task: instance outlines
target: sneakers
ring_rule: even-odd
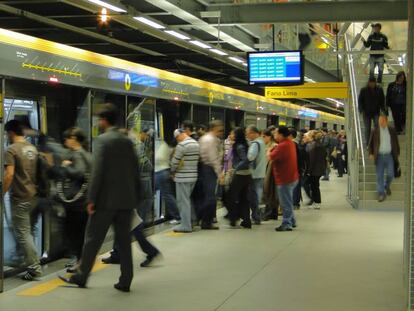
[[[385,194],[379,194],[378,197],[378,202],[382,202],[385,201]]]
[[[276,228],[275,227],[275,231],[279,232],[292,231],[294,230],[290,227],[283,225],[282,225],[280,226]]]
[[[316,210],[320,210],[321,208],[321,204],[319,203],[315,203],[314,206],[315,211]]]
[[[21,279],[27,281],[34,281],[38,280],[39,277],[41,277],[41,273],[36,273],[32,271],[28,271],[30,270],[27,271],[22,275]]]
[[[174,225],[176,225],[180,224],[180,220],[174,219],[170,221],[169,220],[169,224]]]

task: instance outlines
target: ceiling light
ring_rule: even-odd
[[[121,13],[126,13],[127,11],[121,8],[105,2],[100,0],[87,0],[90,2],[98,5],[116,12]]]
[[[233,57],[229,57],[229,59],[235,62],[242,63],[244,63],[244,60],[238,59],[240,58]]]
[[[226,56],[224,55],[228,55],[227,53],[221,50],[217,49],[211,49],[210,51],[219,55]]]
[[[173,30],[165,30],[165,32],[177,38],[184,40],[189,40],[190,38],[180,33]]]
[[[165,29],[165,26],[164,26],[149,19],[144,17],[134,17],[134,19],[151,27],[158,29]]]
[[[104,24],[108,22],[108,13],[106,8],[102,8],[100,17],[100,21]]]
[[[210,48],[212,47],[202,42],[196,40],[193,40],[189,42],[191,43],[202,48],[208,49],[212,49]]]

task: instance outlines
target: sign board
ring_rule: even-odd
[[[287,99],[298,98],[315,98],[322,99],[329,98],[344,99],[348,98],[348,84],[343,82],[327,82],[325,83],[307,83],[303,85],[298,86],[276,87],[265,87],[265,97],[268,98],[280,99],[283,98]]]

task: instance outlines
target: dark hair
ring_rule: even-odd
[[[406,75],[404,71],[401,71],[397,73],[396,78],[396,82],[402,75],[404,78],[404,84],[408,83],[407,82],[407,78]]]
[[[23,131],[23,127],[20,121],[16,120],[10,120],[5,124],[5,128],[4,128],[6,132],[12,132],[16,134],[18,136],[22,136],[24,135]]]
[[[243,145],[246,147],[246,151],[247,151],[248,145],[245,134],[245,129],[240,127],[238,127],[234,129],[235,141],[233,145],[233,147],[234,151],[237,147],[237,145]]]
[[[102,119],[104,119],[111,125],[115,125],[117,122],[119,114],[118,110],[116,106],[110,103],[105,103],[102,108],[98,113],[98,117]]]
[[[186,120],[182,122],[182,128],[184,129],[188,128],[190,131],[194,131],[194,124],[193,122],[189,120]]]
[[[279,131],[277,132],[286,138],[289,137],[290,133],[291,134],[289,129],[285,126],[280,126],[277,130]]]
[[[260,133],[259,129],[255,126],[254,125],[250,125],[246,128],[249,130],[255,133],[260,134]]]
[[[376,84],[377,81],[375,77],[370,77],[368,80],[368,82],[375,82]]]
[[[277,129],[276,128],[274,125],[273,125],[271,125],[266,129],[272,132]]]
[[[268,129],[267,129],[263,131],[263,135],[265,136],[272,137],[273,139],[273,135],[272,130]]]
[[[83,131],[83,130],[78,127],[72,127],[68,129],[63,133],[63,138],[66,139],[73,137],[80,143],[82,147],[86,150],[88,149],[88,145],[87,138]],[[128,134],[127,130],[126,133],[124,132],[126,134]]]
[[[289,128],[290,134],[294,139],[297,137],[297,130],[295,128],[291,127]]]
[[[203,124],[201,124],[197,126],[198,130],[204,130],[204,132],[207,128],[207,126]]]

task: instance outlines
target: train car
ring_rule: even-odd
[[[148,227],[164,218],[164,211],[158,194],[154,192],[153,178],[154,154],[158,143],[163,140],[171,140],[174,129],[180,126],[184,120],[191,120],[198,125],[207,125],[212,120],[223,120],[227,132],[233,127],[253,124],[263,129],[270,125],[289,125],[298,128],[313,128],[324,127],[335,129],[343,128],[344,118],[335,115],[306,108],[283,101],[267,99],[258,95],[111,57],[21,34],[0,28],[0,42],[1,108],[0,116],[2,124],[16,117],[21,120],[36,133],[42,133],[61,143],[61,135],[65,129],[75,125],[80,127],[88,134],[91,147],[94,138],[99,134],[95,114],[103,103],[110,102],[116,105],[124,116],[119,122],[118,126],[129,130],[131,137],[136,143],[140,161],[145,162],[143,176],[150,193],[150,198],[143,209],[145,221]],[[64,210],[51,199],[39,212],[36,238],[39,249],[46,259],[53,259],[64,255],[63,220]],[[18,256],[15,251],[15,244],[11,225],[9,205],[5,197],[3,232],[0,233],[4,242],[5,265],[12,264]],[[7,144],[1,134],[3,153]]]

